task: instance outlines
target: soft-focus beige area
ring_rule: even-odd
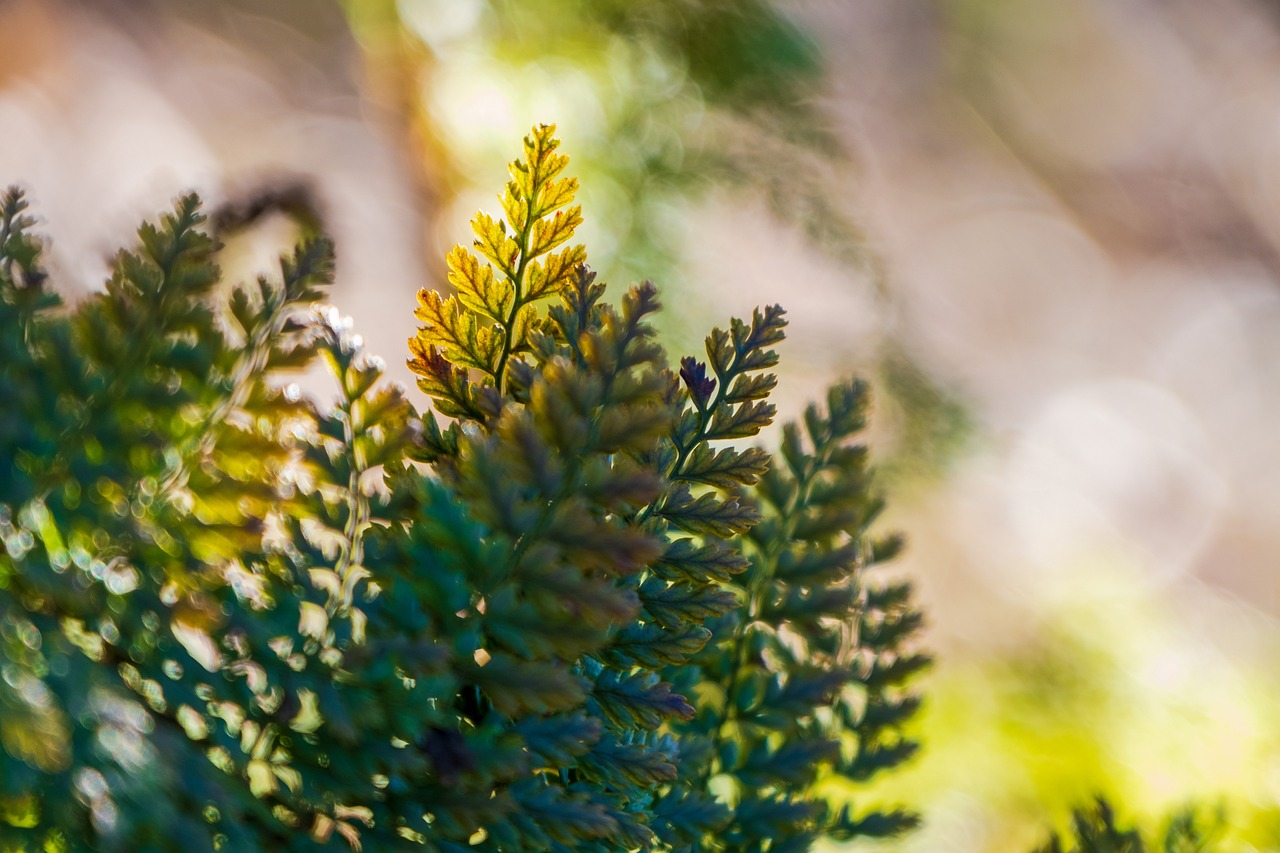
[[[1255,2],[873,2],[815,2],[805,4],[835,63],[831,111],[861,156],[861,174],[852,181],[890,275],[890,329],[929,372],[967,399],[980,429],[973,445],[941,481],[897,497],[894,520],[913,537],[903,569],[921,580],[939,654],[925,757],[898,790],[937,796],[928,825],[903,850],[1019,850],[1035,839],[1035,815],[1101,790],[1150,815],[1186,799],[1234,796],[1234,819],[1276,825],[1275,815],[1247,817],[1251,803],[1266,812],[1280,799],[1280,710],[1276,676],[1280,647],[1280,447],[1274,426],[1280,416],[1280,171],[1280,17],[1274,5]]]
[[[417,327],[408,309],[424,279],[423,227],[424,201],[411,176],[420,168],[403,142],[394,110],[363,93],[362,55],[337,4],[297,0],[0,0],[0,185],[23,185],[53,242],[54,278],[80,290],[100,287],[115,249],[128,242],[138,222],[168,208],[177,194],[196,189],[211,209],[222,203],[242,204],[267,189],[301,183],[314,194],[340,252],[336,298],[360,326],[374,351],[398,353]],[[236,266],[269,272],[283,246],[267,237]]]
[[[722,194],[679,214],[688,227],[680,305],[698,328],[776,300],[791,310],[781,408],[793,415],[839,374],[869,370],[887,346],[899,347],[968,406],[973,438],[941,472],[893,485],[891,519],[913,542],[899,569],[920,581],[939,664],[927,682],[924,756],[884,793],[926,809],[926,828],[893,850],[1020,851],[1043,839],[1042,828],[1097,792],[1115,795],[1128,813],[1151,818],[1189,799],[1225,803],[1256,849],[1280,827],[1280,440],[1280,10],[1260,0],[1081,0],[1062,4],[1004,0],[803,0],[793,8],[820,36],[833,70],[824,104],[858,161],[833,179],[860,210],[885,279],[840,267],[759,206]],[[250,195],[264,182],[301,179],[313,186],[341,252],[336,302],[401,377],[404,340],[413,332],[413,292],[438,274],[427,240],[432,162],[414,149],[396,107],[368,94],[360,53],[337,7],[318,2],[92,2],[0,0],[0,184],[22,182],[55,240],[54,267],[78,288],[98,286],[110,251],[179,191],[196,187],[213,202]],[[452,128],[551,120],[575,127],[574,116],[524,115],[538,106],[473,89],[471,98],[434,98],[435,119]],[[443,56],[438,80],[462,73],[469,58]]]

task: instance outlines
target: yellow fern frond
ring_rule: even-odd
[[[454,297],[444,298],[437,292],[423,289],[419,294],[419,306],[414,315],[425,324],[416,337],[424,345],[438,347],[445,358],[459,367],[473,368],[495,376],[506,337],[505,332],[500,326],[481,324],[479,317]]]
[[[516,298],[515,290],[508,280],[495,278],[493,268],[481,262],[462,246],[455,246],[447,255],[448,280],[454,287],[459,301],[463,306],[500,324],[509,321],[513,304]]]
[[[501,391],[510,358],[529,349],[531,337],[541,322],[532,303],[560,294],[572,279],[574,269],[587,261],[582,245],[567,245],[583,220],[581,206],[572,205],[579,184],[575,177],[560,177],[570,159],[557,151],[559,144],[554,125],[537,125],[524,140],[523,157],[509,164],[511,178],[499,200],[506,221],[480,211],[471,222],[475,238],[471,247],[457,246],[447,256],[447,276],[457,295],[446,298],[433,291],[421,291],[415,316],[424,324],[411,344],[410,367],[422,377],[433,376],[428,393],[446,403],[440,393],[445,386],[452,388],[458,377],[442,371],[440,358],[463,370],[476,370],[486,374]],[[456,400],[450,396],[450,408],[457,410]]]

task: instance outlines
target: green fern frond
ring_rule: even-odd
[[[846,385],[784,434],[780,466],[762,449],[733,446],[768,424],[784,313],[773,306],[708,337],[706,363],[687,358],[673,371],[651,325],[660,303],[652,283],[637,284],[612,303],[571,238],[582,218],[552,127],[535,127],[501,199],[504,220],[477,215],[474,247],[449,253],[450,296],[421,292],[411,364],[436,410],[420,417],[334,310],[312,307],[332,275],[332,247],[317,238],[282,260],[279,278],[219,289],[215,245],[191,196],[117,257],[106,291],[64,314],[44,291],[30,219],[14,191],[0,204],[0,444],[7,467],[0,486],[0,845],[6,849],[315,850],[406,849],[540,852],[806,850],[817,840],[899,832],[914,820],[905,811],[859,815],[835,808],[813,786],[833,773],[860,781],[904,761],[916,747],[901,731],[919,704],[909,681],[928,660],[910,649],[921,623],[906,587],[869,584],[862,572],[898,546],[866,532],[882,505],[870,492],[865,450],[850,444],[866,416],[862,386]],[[327,363],[338,402],[326,410],[290,386],[286,372]]]

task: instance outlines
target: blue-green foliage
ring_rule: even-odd
[[[569,239],[580,217],[550,128],[536,128],[501,200],[506,220],[478,217],[476,250],[449,254],[453,298],[423,291],[411,364],[435,407],[419,416],[333,312],[312,307],[331,277],[331,247],[323,240],[305,241],[273,280],[227,287],[213,264],[218,248],[191,196],[117,258],[106,291],[69,310],[48,290],[20,193],[5,196],[0,244],[0,850],[281,851],[285,850],[802,851],[816,839],[891,834],[912,825],[912,815],[834,808],[814,784],[840,777],[860,783],[915,751],[899,732],[918,704],[904,684],[926,661],[903,648],[920,623],[905,585],[876,585],[863,572],[898,548],[866,534],[881,505],[870,490],[865,449],[853,444],[866,416],[865,388],[842,384],[784,435],[780,457],[726,443],[752,437],[775,416],[768,399],[785,320],[776,306],[708,337],[706,363],[686,357],[673,372],[648,322],[660,306],[653,285],[635,286],[613,305]],[[326,362],[338,385],[337,403],[324,409],[296,394],[284,372]]]

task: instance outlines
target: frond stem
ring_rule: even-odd
[[[529,251],[535,220],[533,216],[533,197],[527,200],[526,222],[520,233],[519,245],[520,255],[516,270],[510,278],[515,294],[509,316],[505,320],[503,345],[494,374],[495,384],[500,394],[505,397],[506,393],[506,368],[514,350],[513,334],[517,316],[525,304],[523,292],[527,267],[530,260]],[[534,186],[531,196],[535,197],[539,188]]]

